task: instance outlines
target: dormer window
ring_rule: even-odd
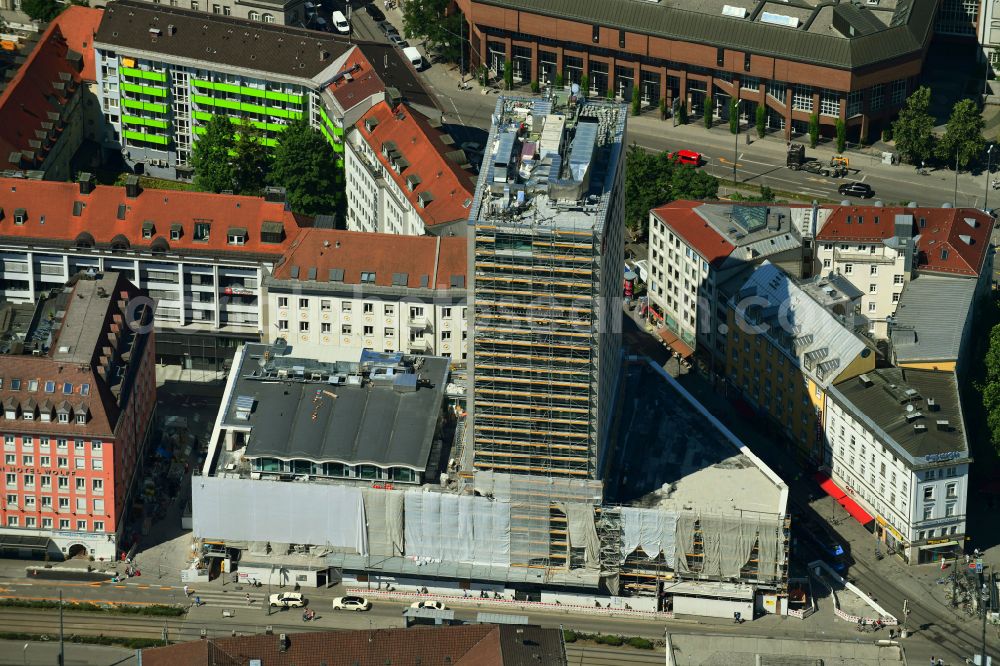
[[[25,225],[27,218],[27,214],[26,209],[19,208],[14,210],[14,221],[16,225]]]
[[[247,232],[246,228],[232,227],[228,231],[227,236],[229,245],[236,245],[241,246],[246,244],[247,240]]]
[[[34,411],[32,410],[25,410],[22,415],[24,420],[27,421],[33,421],[34,419]]]
[[[69,421],[69,413],[65,412],[59,412],[58,415],[58,422],[61,423],[68,423]]]
[[[76,420],[77,424],[82,425],[86,425],[87,421],[87,415],[83,413],[81,413],[76,415]]]
[[[182,229],[183,229],[181,224],[172,224],[170,230],[170,240],[176,241],[181,239],[182,234]]]
[[[145,221],[142,226],[142,237],[145,239],[150,239],[153,237],[155,230],[155,224],[151,221]]]

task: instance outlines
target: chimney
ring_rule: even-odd
[[[88,195],[95,189],[95,178],[93,174],[86,172],[81,172],[78,178],[79,192],[83,195]]]
[[[284,187],[272,186],[267,186],[264,191],[264,198],[266,202],[283,203],[286,199],[286,190]]]
[[[169,24],[167,28],[167,36],[172,36],[177,33],[176,32],[176,26],[173,24]]]
[[[138,175],[132,174],[127,176],[125,184],[126,194],[127,198],[137,198],[141,191]]]

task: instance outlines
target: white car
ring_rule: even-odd
[[[418,609],[441,610],[448,610],[448,607],[442,602],[438,600],[426,600],[412,603],[410,608]]]
[[[351,32],[351,26],[345,15],[339,11],[334,11],[331,15],[332,22],[336,31],[342,34],[347,34]]]
[[[360,596],[346,596],[333,598],[332,606],[333,610],[350,610],[359,612],[363,611],[367,611],[371,609],[372,605],[370,601]]]
[[[281,607],[285,608],[304,607],[306,602],[301,593],[291,592],[271,594],[269,600],[270,607]]]

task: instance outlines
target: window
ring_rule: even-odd
[[[853,272],[853,265],[851,264],[845,264],[844,267],[844,273],[847,274],[852,274]]]
[[[384,305],[384,316],[389,317],[394,316],[395,310],[395,306],[391,305]]]
[[[86,531],[87,529],[87,521],[85,520],[77,520],[76,523],[76,529],[79,531]]]
[[[907,84],[907,79],[901,79],[891,83],[890,96],[890,105],[894,106],[898,106],[903,104],[906,98]]]
[[[309,306],[309,299],[307,298],[300,298],[299,301],[299,308],[302,309],[307,309]]]
[[[35,484],[35,478],[34,474],[25,474],[23,478],[24,478],[24,486],[33,488]]]
[[[374,284],[376,279],[376,273],[372,272],[362,271],[361,276],[361,284]]]
[[[302,321],[300,322],[299,323],[299,331],[303,333],[309,332],[309,322],[307,321]]]
[[[874,265],[870,266],[870,275],[873,276],[877,276],[878,274],[878,267],[877,265]]]
[[[5,464],[10,465],[16,465],[16,455],[14,454],[6,454],[5,457]]]
[[[374,304],[366,301],[363,305],[363,314],[373,314],[374,310]]]
[[[826,268],[831,268],[832,264],[832,260],[830,259],[823,259],[823,267]]]
[[[91,449],[92,453],[97,452],[101,452],[103,444],[100,440],[95,440],[91,442]]]
[[[820,100],[820,114],[827,116],[838,117],[840,112],[840,95],[838,92],[825,89],[821,91]]]
[[[98,471],[103,470],[103,460],[99,458],[94,458],[91,462],[93,470]]]
[[[61,511],[69,508],[69,498],[64,497],[60,497],[58,500],[58,507]]]
[[[52,507],[52,497],[46,496],[41,497],[41,505],[43,509]]]
[[[930,520],[933,515],[933,506],[925,506],[923,509],[923,520]]]
[[[451,331],[442,331],[441,334],[441,339],[442,341],[446,341],[451,339]]]
[[[195,220],[193,240],[199,242],[208,242],[210,237],[211,222],[201,221]]]
[[[33,455],[22,455],[22,464],[25,466],[34,466],[34,459]]]
[[[342,301],[341,306],[341,311],[344,313],[348,313],[352,312],[352,305],[351,301]]]
[[[278,319],[277,324],[279,331],[288,331],[289,327],[289,321],[284,319]]]
[[[86,479],[82,477],[77,477],[75,480],[75,487],[77,491],[86,491]]]
[[[904,276],[902,275],[894,275],[893,280],[893,284],[896,285],[900,285],[904,284]]]
[[[259,21],[261,17],[260,13],[256,11],[253,11],[249,12],[249,18],[250,20]]]
[[[725,62],[725,48],[717,48],[717,58],[716,58],[718,66],[724,66]]]
[[[232,12],[231,11],[231,7],[227,6],[223,6],[223,15],[228,16],[230,16]]]
[[[43,517],[42,520],[42,528],[47,529],[51,529],[53,525],[53,518]]]
[[[94,531],[97,532],[103,532],[105,528],[104,527],[104,522],[102,521],[95,521],[94,524]]]
[[[81,470],[86,468],[85,459],[78,457],[74,459],[75,469]]]
[[[957,492],[957,483],[947,483],[946,486],[946,498],[951,499],[955,499],[958,497]]]
[[[177,226],[172,226],[170,233],[170,239],[175,241],[180,239],[181,235],[181,229],[178,224]],[[198,4],[193,2],[192,5]]]
[[[370,336],[374,334],[374,327],[369,325],[365,325],[363,328],[363,335],[368,336]]]
[[[18,525],[18,517],[16,516],[8,516],[7,521],[7,526],[10,527],[17,527]]]
[[[934,498],[934,490],[933,486],[926,486],[924,489],[924,500],[928,501],[932,501]]]
[[[60,490],[68,490],[69,486],[69,481],[68,477],[57,477],[57,485]]]
[[[266,13],[264,14],[263,15],[263,22],[268,23],[274,23],[274,17],[272,14]]]
[[[60,519],[59,524],[59,528],[62,530],[68,530],[70,527],[70,519]],[[192,5],[196,5],[196,3],[192,2]]]
[[[870,110],[874,112],[881,109],[884,104],[884,84],[878,84],[873,86],[872,86],[870,94]]]
[[[6,497],[6,502],[8,506],[16,506],[18,503],[18,496],[15,494],[8,494]]]
[[[221,13],[221,9],[220,5],[216,4],[212,4],[212,10],[214,14],[219,14]]]
[[[795,85],[793,91],[792,105],[794,110],[798,110],[810,112],[813,110],[813,94],[811,86]]]
[[[329,312],[331,309],[331,301],[328,299],[322,299],[320,302],[320,307],[321,311],[325,312]]]
[[[956,503],[948,503],[945,508],[945,517],[954,517],[956,513]]]
[[[862,91],[853,91],[848,94],[846,114],[848,118],[858,115],[862,112]]]
[[[93,502],[93,513],[99,515],[104,515],[105,510],[104,505],[104,499],[94,499]]]
[[[872,282],[869,286],[869,294],[877,294],[877,284],[873,283]]]
[[[900,293],[895,291],[892,295],[892,300],[893,304],[898,302],[900,297]]]
[[[351,335],[352,333],[352,328],[350,324],[342,324],[342,335]]]

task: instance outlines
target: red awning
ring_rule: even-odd
[[[687,358],[693,354],[693,349],[679,338],[679,337],[667,328],[658,328],[658,333],[664,343],[683,358]]]
[[[875,519],[869,514],[854,501],[850,498],[845,496],[837,500],[840,505],[856,520],[862,525],[866,525]]]
[[[839,501],[846,496],[846,493],[836,485],[828,475],[822,472],[819,472],[813,477],[824,491],[835,500]]]

